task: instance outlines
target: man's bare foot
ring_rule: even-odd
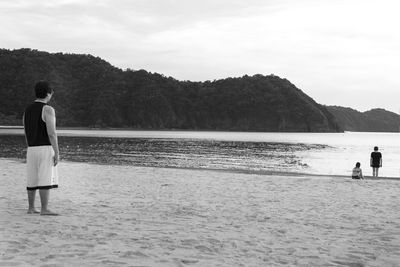
[[[60,214],[56,213],[55,213],[49,210],[42,210],[40,213],[40,215],[53,216],[57,216]]]
[[[34,209],[28,209],[27,214],[36,214],[40,213],[38,210]]]

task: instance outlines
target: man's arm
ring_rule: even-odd
[[[24,135],[27,147],[29,146],[28,143],[26,134],[25,125],[25,113],[24,113],[22,118],[22,122],[24,129]]]
[[[44,106],[43,109],[44,115],[43,113],[44,120],[46,124],[47,131],[49,138],[51,144],[55,153],[54,160],[54,166],[56,166],[59,160],[59,152],[57,135],[56,130],[56,121],[55,112],[53,108],[49,106]]]

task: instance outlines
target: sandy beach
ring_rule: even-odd
[[[62,214],[57,217],[51,217],[27,214],[27,197],[25,189],[25,164],[19,160],[0,159],[0,266],[400,266],[400,182],[393,180],[367,180],[357,181],[346,178],[329,177],[261,175],[202,170],[102,165],[66,162],[61,162],[59,166],[60,181],[59,188],[51,191],[50,208]],[[37,194],[36,204],[40,208],[40,202]]]

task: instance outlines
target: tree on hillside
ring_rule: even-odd
[[[11,50],[0,49],[0,124],[13,118],[20,119],[24,108],[33,98],[33,85],[40,79],[47,79],[54,88],[56,93],[51,103],[56,109],[59,126],[116,127],[126,127],[160,129],[197,129],[251,131],[340,131],[339,127],[331,114],[287,80],[274,75],[256,75],[202,82],[179,81],[173,78],[143,70],[134,71],[130,70],[124,71],[114,67],[100,58],[87,55],[64,54],[60,53],[53,54],[27,49]],[[14,99],[11,103],[5,100],[10,96]]]

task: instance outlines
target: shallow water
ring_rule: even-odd
[[[383,155],[383,166],[380,170],[380,176],[393,177],[400,177],[400,133],[261,133],[182,131],[155,131],[59,130],[62,159],[71,161],[92,162],[107,164],[128,164],[139,166],[194,168],[266,172],[305,173],[323,175],[349,175],[356,162],[360,162],[365,175],[370,175],[369,158],[373,146],[378,145]],[[21,129],[0,129],[0,157],[13,157],[24,158],[25,147]]]
[[[178,139],[107,138],[91,137],[66,137],[59,137],[62,159],[70,161],[89,162],[104,164],[130,165],[139,166],[164,167],[194,168],[228,170],[259,171],[303,172],[309,168],[296,154],[302,151],[318,150],[325,149],[324,145],[272,143],[238,142]],[[10,136],[0,135],[0,157],[25,158],[24,136]]]

